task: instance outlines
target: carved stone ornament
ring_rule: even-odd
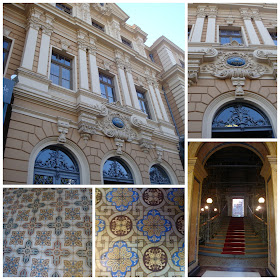
[[[103,133],[107,136],[111,138],[117,138],[125,141],[130,142],[136,139],[137,139],[137,135],[136,131],[132,128],[130,124],[130,120],[129,116],[116,112],[109,112],[109,113],[106,117],[99,121],[97,121],[96,125],[97,129]],[[114,124],[113,119],[117,119],[116,118],[121,120],[123,122],[123,126],[119,127]]]
[[[67,51],[70,45],[70,44],[67,40],[63,39],[61,40],[60,41],[62,50]]]
[[[69,122],[59,119],[58,120],[58,124],[57,122],[58,127],[58,131],[60,134],[57,140],[58,143],[66,143],[66,135],[68,132],[68,130],[70,126]]]
[[[140,141],[139,139],[139,144],[142,151],[146,153],[149,153],[151,149],[153,149],[155,144],[151,141],[146,139],[141,139]]]
[[[87,142],[91,137],[91,135],[96,134],[95,124],[85,121],[80,121],[78,125],[78,131],[85,142]]]
[[[196,71],[188,71],[188,85],[189,87],[196,83],[197,83],[198,75],[198,70],[194,70]]]
[[[109,3],[93,3],[90,5],[100,13],[105,15],[110,16],[112,12],[112,9]]]
[[[103,62],[104,68],[105,70],[110,71],[111,69],[111,63],[108,61],[104,60]]]
[[[121,155],[122,153],[122,149],[124,141],[124,140],[117,138],[114,139],[114,140],[117,147],[116,153],[117,155]]]
[[[220,52],[215,62],[202,65],[201,68],[201,72],[210,73],[214,76],[220,79],[243,77],[251,79],[257,79],[263,76],[264,74],[269,73],[269,69],[265,66],[254,61],[252,55],[240,52]],[[235,66],[231,65],[226,61],[233,57],[238,57],[245,60],[245,64],[240,66]]]
[[[156,146],[157,161],[160,163],[162,162],[163,150],[163,148],[159,146]]]
[[[137,78],[139,86],[144,87],[144,85],[145,81],[143,77],[139,76],[137,77],[139,78]]]

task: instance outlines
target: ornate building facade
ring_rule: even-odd
[[[165,37],[161,37],[150,47],[145,45],[147,34],[136,25],[131,26],[126,23],[128,15],[115,4],[72,4],[4,4],[4,77],[8,79],[16,73],[18,82],[14,87],[13,93],[14,97],[4,153],[4,184],[104,184],[108,183],[129,184],[184,184],[184,173],[178,150],[179,136],[184,135],[184,52]]]
[[[188,112],[189,116],[188,130],[190,138],[271,138],[277,136],[276,111],[276,97],[277,89],[276,85],[277,67],[277,11],[276,4],[251,4],[189,4],[188,9],[188,34],[189,38],[188,49],[188,95],[189,99]]]

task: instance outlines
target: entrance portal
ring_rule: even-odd
[[[244,217],[244,199],[243,199],[237,198],[239,199],[232,199],[232,217]]]

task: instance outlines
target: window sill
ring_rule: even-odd
[[[77,92],[71,89],[68,89],[59,85],[57,85],[53,83],[50,84],[50,89],[52,89],[56,91],[68,94],[71,94],[72,95],[76,93]]]

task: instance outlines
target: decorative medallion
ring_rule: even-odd
[[[3,267],[3,273],[14,274],[12,275],[17,275],[17,271],[19,266],[20,257],[5,257],[5,259]]]
[[[95,228],[96,236],[97,236],[99,232],[103,231],[105,228],[105,221],[100,219],[99,220],[99,216],[96,216],[95,223]]]
[[[125,124],[123,123],[125,122],[121,121],[123,120],[117,117],[114,117],[112,120],[112,122],[115,126],[119,128],[123,128]]]
[[[23,254],[23,263],[28,263],[31,257],[31,255],[35,255],[39,254],[39,250],[36,248],[32,248],[32,243],[29,239],[28,242],[27,240],[24,248],[18,248],[17,251],[18,254]]]
[[[163,270],[166,266],[168,261],[167,260],[167,256],[165,252],[161,248],[157,247],[152,247],[145,251],[145,252],[143,256],[143,262],[146,267],[150,270],[154,272],[157,272]]]
[[[184,242],[182,247],[179,247],[179,250],[172,255],[172,261],[174,264],[174,265],[179,267],[180,269],[180,271],[185,271],[185,257]]]
[[[30,277],[48,277],[49,265],[49,261],[51,260],[45,259],[37,259],[33,258],[32,261]]]
[[[183,235],[184,235],[184,215],[181,216],[177,219],[175,225],[176,223],[176,227],[179,232]]]
[[[107,201],[111,202],[116,208],[118,211],[124,211],[128,209],[128,207],[132,205],[132,203],[137,201],[139,197],[138,193],[131,188],[113,188],[113,190],[107,193],[106,197]]]
[[[101,201],[102,197],[102,192],[98,189],[96,187],[95,194],[96,200],[95,204],[97,204]]]
[[[166,232],[171,230],[171,224],[169,220],[167,220],[162,216],[161,216],[159,211],[157,210],[150,210],[146,216],[142,219],[137,222],[137,227],[139,231],[143,232],[143,235],[147,237],[150,242],[155,243],[160,241],[162,236],[165,236]]]
[[[100,261],[102,266],[106,267],[106,270],[111,272],[112,277],[125,277],[127,271],[131,271],[131,267],[135,266],[138,262],[139,257],[136,253],[132,251],[132,248],[127,247],[127,243],[123,241],[119,241],[114,243],[113,247],[109,248],[108,252],[104,253],[101,257]]]
[[[245,59],[242,58],[237,56],[233,56],[235,57],[231,57],[227,59],[227,63],[232,66],[235,66],[236,67],[245,65],[246,63]]]
[[[172,202],[173,202],[182,210],[184,210],[184,189],[180,188],[173,188],[175,189],[171,189],[168,194],[168,199]]]
[[[126,216],[122,215],[120,215],[113,218],[110,223],[110,229],[115,235],[120,236],[124,236],[128,234],[131,231],[132,227],[132,222],[130,218]]]
[[[158,205],[163,201],[164,197],[162,190],[161,190],[157,188],[148,188],[150,189],[146,189],[143,194],[143,200],[149,205],[154,206]]]

